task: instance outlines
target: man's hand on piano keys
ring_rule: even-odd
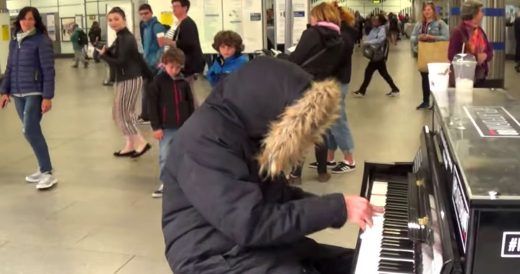
[[[372,217],[376,214],[381,214],[384,212],[384,208],[371,205],[368,200],[362,197],[356,196],[345,196],[345,201],[347,213],[347,221],[359,225],[362,230],[366,230],[367,224],[370,228],[373,224]]]

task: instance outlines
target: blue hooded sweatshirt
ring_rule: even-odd
[[[213,88],[220,80],[221,80],[234,71],[239,69],[242,65],[246,64],[249,60],[247,56],[239,54],[234,56],[227,59],[223,59],[223,58],[220,54],[217,59],[216,59],[207,73],[207,78]]]
[[[144,53],[144,58],[149,68],[153,71],[157,71],[157,66],[159,62],[162,52],[163,52],[157,41],[157,34],[166,31],[163,25],[158,21],[157,17],[154,16],[151,20],[147,22],[143,22],[141,26],[143,35],[142,37]]]

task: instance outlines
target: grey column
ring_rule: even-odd
[[[293,46],[293,20],[294,16],[293,11],[293,4],[292,0],[285,0],[285,52],[288,53],[288,49]]]
[[[0,12],[3,12],[7,10],[7,0],[0,0]]]
[[[489,64],[490,71],[486,80],[486,86],[493,88],[504,88],[505,66],[505,0],[480,0],[483,2],[485,11],[485,16],[482,23],[482,27],[487,35],[489,42],[493,45],[494,51],[494,56],[492,60]],[[449,21],[450,29],[452,29],[460,23],[460,8],[464,0],[450,0],[450,17]]]

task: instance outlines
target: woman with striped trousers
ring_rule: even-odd
[[[124,148],[114,153],[115,157],[130,157],[135,158],[139,157],[148,151],[151,147],[149,143],[142,137],[137,127],[137,116],[135,112],[136,103],[143,85],[143,76],[149,76],[149,73],[143,63],[142,57],[138,51],[136,39],[126,27],[126,19],[124,11],[118,7],[114,7],[107,15],[109,26],[117,33],[117,38],[110,48],[105,47],[99,51],[101,58],[114,68],[116,73],[115,96],[113,111],[114,120],[126,138],[126,144]]]

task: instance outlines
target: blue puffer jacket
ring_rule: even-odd
[[[7,66],[4,77],[4,80],[0,86],[0,94],[21,95],[25,93],[41,93],[44,99],[51,99],[54,97],[55,81],[54,55],[52,43],[48,36],[40,33],[36,33],[25,38],[19,44],[15,38],[9,42],[9,53]]]

